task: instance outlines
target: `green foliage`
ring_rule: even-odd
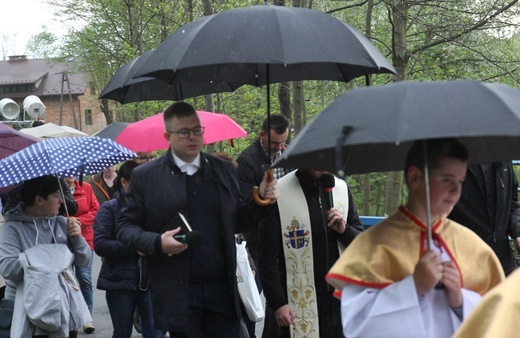
[[[40,33],[30,38],[27,45],[27,53],[33,58],[53,58],[59,56],[58,51],[60,42],[57,36],[51,33],[44,30]]]
[[[372,42],[396,65],[400,64],[398,49],[404,49],[402,68],[403,79],[418,80],[434,80],[468,78],[485,81],[497,81],[520,88],[520,34],[517,27],[520,9],[516,0],[485,0],[479,1],[459,0],[416,1],[392,0],[375,1],[372,8],[367,7],[370,2],[324,1],[301,1],[302,7],[308,7],[311,2],[314,10],[325,11],[362,32],[366,32],[368,13],[371,19],[368,25]],[[183,24],[203,16],[205,3],[209,3],[214,13],[243,6],[263,4],[262,0],[219,0],[193,1],[171,0],[50,0],[58,11],[59,19],[68,22],[70,31],[64,42],[58,42],[45,32],[33,39],[30,50],[41,55],[79,56],[84,62],[81,70],[90,76],[98,94],[117,69],[132,58],[158,46],[161,41]],[[266,115],[267,98],[266,89],[243,86],[233,93],[212,95],[215,111],[228,114],[246,129],[249,138],[235,141],[235,147],[230,147],[227,141],[214,146],[216,151],[223,151],[235,157],[253,140],[258,137],[261,124]],[[345,92],[366,82],[362,77],[347,84],[324,81],[304,81],[303,86],[306,123]],[[370,174],[370,198],[365,200],[362,193],[365,189],[362,177],[357,175],[348,178],[357,206],[367,206],[372,215],[384,215],[384,199],[387,174]],[[136,121],[163,110],[171,102],[144,102],[135,104],[120,105],[111,103],[111,114],[119,121]],[[393,29],[399,26],[396,20],[400,13],[404,18],[405,41],[397,41]],[[277,96],[278,84],[271,86],[271,113],[279,112],[280,108]],[[394,80],[388,75],[371,76],[372,85],[381,85]],[[205,100],[201,97],[186,100],[200,110],[205,110]],[[289,7],[293,2],[285,1]]]

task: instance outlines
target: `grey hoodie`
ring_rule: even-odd
[[[16,284],[23,280],[23,269],[18,260],[19,254],[32,247],[39,244],[49,244],[56,243],[70,245],[74,254],[74,265],[81,267],[87,267],[92,253],[86,241],[82,236],[71,238],[67,242],[67,229],[66,218],[62,216],[44,217],[34,217],[25,215],[23,201],[17,205],[15,209],[9,211],[5,216],[5,221],[4,225],[0,230],[0,275],[5,279],[7,286],[5,296],[7,298],[14,299],[16,291]]]

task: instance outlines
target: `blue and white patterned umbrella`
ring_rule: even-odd
[[[62,177],[80,177],[84,174],[89,175],[98,173],[104,169],[120,162],[137,156],[134,152],[111,140],[95,137],[72,137],[68,138],[57,138],[47,139],[32,145],[0,161],[0,187],[6,186],[24,181],[29,179],[51,174],[55,174]]]

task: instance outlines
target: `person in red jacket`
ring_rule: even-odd
[[[94,249],[93,242],[93,227],[95,218],[99,208],[99,203],[90,184],[86,182],[79,183],[74,177],[67,177],[65,179],[70,190],[74,198],[78,205],[78,210],[74,217],[80,222],[82,235],[85,239],[92,250]],[[75,267],[76,274],[83,296],[92,315],[93,303],[92,270],[93,252],[88,267]],[[92,323],[88,323],[83,326],[83,330],[87,333],[91,333],[95,331],[95,327]]]

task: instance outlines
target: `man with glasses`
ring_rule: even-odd
[[[267,118],[263,121],[259,137],[247,148],[243,151],[237,159],[238,167],[237,172],[240,184],[240,189],[246,201],[249,202],[252,200],[252,191],[254,186],[258,186],[262,180],[267,170],[270,166],[281,154],[285,148],[289,133],[290,123],[286,117],[280,114],[271,114],[269,121],[269,131]],[[253,220],[249,223],[250,227],[244,230],[243,234],[246,239],[248,248],[256,264],[257,262],[257,236],[259,219],[255,219],[253,214]],[[277,180],[292,171],[292,169],[280,168],[274,168],[273,174]],[[267,307],[266,317],[264,327],[274,327],[274,316]],[[251,338],[255,338],[255,323],[246,319],[246,324]],[[262,292],[262,288],[259,274],[256,274],[256,281],[259,291]],[[263,332],[272,332],[269,328]]]
[[[220,337],[239,338],[240,309],[236,277],[236,255],[234,234],[238,232],[236,227],[248,222],[254,206],[246,204],[242,199],[235,170],[230,162],[202,152],[204,127],[192,106],[184,102],[176,102],[164,110],[165,138],[170,143],[170,150],[160,158],[140,166],[133,171],[129,190],[122,202],[121,215],[116,231],[119,240],[140,252],[150,255],[150,278],[155,328],[169,331],[170,337]],[[180,227],[170,230],[167,224],[178,212],[182,212],[192,229],[203,234],[199,244],[186,244],[173,237],[181,231]],[[275,201],[279,197],[275,181],[268,183],[264,180],[260,186],[260,194]]]

